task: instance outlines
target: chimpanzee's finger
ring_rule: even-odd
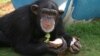
[[[74,44],[76,47],[81,48],[82,47],[80,41],[75,42]]]

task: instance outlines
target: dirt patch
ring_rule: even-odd
[[[0,16],[2,16],[15,10],[11,2],[6,2],[8,3],[0,3]]]

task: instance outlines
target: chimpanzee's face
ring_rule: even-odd
[[[40,17],[41,17],[40,21],[40,25],[43,31],[45,32],[49,32],[53,31],[53,30],[55,27],[55,23],[57,19],[58,11],[54,9],[44,8],[42,8],[40,14],[41,14]]]
[[[54,30],[55,26],[55,25],[57,22],[59,15],[59,13],[58,6],[53,2],[50,1],[45,3],[43,2],[39,3],[41,4],[35,5],[37,4],[33,5],[32,9],[33,7],[33,10],[35,6],[35,10],[36,11],[32,12],[38,15],[37,19],[38,17],[39,21],[38,19],[39,23],[39,24],[41,28],[44,32],[52,32]]]

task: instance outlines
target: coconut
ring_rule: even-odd
[[[63,40],[60,38],[58,38],[53,41],[49,41],[49,42],[51,46],[51,47],[56,48],[60,47],[63,43]]]

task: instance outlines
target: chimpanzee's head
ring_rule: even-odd
[[[37,24],[38,22],[41,28],[44,32],[52,32],[54,30],[55,26],[56,25],[58,20],[59,20],[59,16],[61,16],[62,12],[63,11],[59,11],[58,8],[57,4],[51,0],[40,0],[38,1],[33,4],[32,4],[31,8],[33,13],[36,15],[37,15]]]

